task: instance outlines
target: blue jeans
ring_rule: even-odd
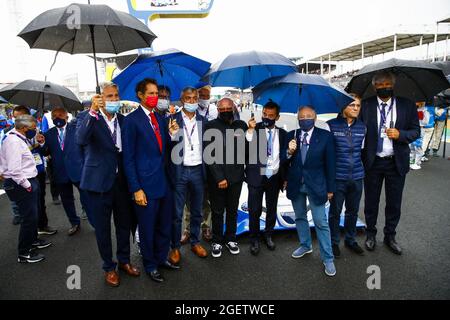
[[[332,243],[338,245],[340,242],[340,217],[345,200],[345,220],[344,224],[345,234],[345,243],[350,245],[355,244],[356,228],[359,206],[362,194],[363,186],[363,179],[354,181],[352,180],[336,180],[336,190],[330,204],[329,221]]]
[[[181,247],[182,219],[186,202],[189,202],[190,206],[190,233],[191,245],[194,246],[200,242],[199,238],[202,219],[202,212],[204,192],[204,184],[202,166],[200,165],[193,167],[187,167],[183,166],[181,176],[179,180],[175,182],[175,215],[172,224],[172,234],[171,247],[174,249],[178,249]],[[187,192],[189,189],[189,199],[186,199]]]
[[[319,242],[321,258],[325,262],[332,262],[334,258],[332,251],[330,233],[327,217],[325,210],[325,204],[320,205],[316,205],[310,201],[309,203],[311,210],[317,236]],[[299,195],[294,199],[292,199],[292,203],[295,213],[296,219],[295,217],[297,232],[299,237],[300,243],[302,247],[311,249],[312,245],[311,234],[309,224],[307,218],[307,206],[306,202],[307,196],[307,191],[305,185],[302,185]]]

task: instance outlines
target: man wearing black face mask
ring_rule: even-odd
[[[262,212],[262,204],[263,196],[265,193],[266,199],[266,208],[265,229],[263,238],[269,250],[275,250],[275,245],[272,239],[272,234],[275,226],[278,200],[279,193],[283,188],[286,166],[280,166],[280,154],[286,138],[286,131],[274,125],[279,119],[280,106],[274,102],[270,101],[264,107],[262,113],[262,122],[257,123],[253,117],[249,122],[249,129],[245,137],[250,144],[249,149],[249,159],[246,168],[246,180],[249,192],[248,197],[248,204],[251,244],[250,253],[256,256],[260,250],[259,238],[260,228],[260,219]],[[252,159],[253,154],[258,157]]]
[[[366,231],[367,237],[365,245],[370,252],[376,248],[376,238],[377,230],[376,226],[379,208],[379,204],[383,181],[385,180],[386,203],[385,214],[386,219],[384,231],[384,242],[393,253],[400,255],[402,250],[396,241],[396,228],[400,220],[402,196],[406,175],[409,170],[409,144],[417,139],[420,134],[420,129],[417,111],[414,103],[406,99],[394,96],[393,91],[395,83],[395,76],[388,72],[380,72],[374,76],[372,82],[377,96],[362,101],[362,106],[360,115],[361,119],[367,126],[367,133],[362,158],[366,173],[364,182]]]
[[[212,230],[213,234],[212,245],[212,256],[216,258],[221,256],[222,252],[222,245],[225,244],[232,255],[239,254],[240,250],[236,241],[237,217],[237,212],[242,186],[244,179],[244,172],[246,153],[246,148],[245,133],[248,128],[246,123],[240,120],[234,120],[233,112],[235,105],[233,101],[229,98],[224,98],[218,102],[218,108],[219,114],[218,118],[209,122],[205,125],[205,136],[209,135],[208,131],[213,132],[220,133],[221,140],[213,134],[213,143],[205,142],[205,161],[207,164],[208,186],[212,213]],[[220,151],[211,155],[213,159],[208,159],[207,149],[209,150],[210,144],[219,148],[223,148],[223,154],[219,156]],[[224,235],[224,215],[226,209],[226,231]]]
[[[73,134],[68,135],[68,130],[73,130],[76,128],[68,127],[67,123],[68,119],[68,113],[64,108],[59,107],[52,109],[52,119],[55,127],[49,130],[45,134],[45,142],[44,151],[46,155],[50,155],[51,159],[51,163],[54,181],[61,196],[62,203],[67,216],[72,228],[68,229],[68,235],[71,236],[77,233],[80,229],[80,218],[77,214],[75,206],[73,188],[73,184],[67,172],[67,159],[66,155],[67,151],[66,145],[68,144],[67,137],[75,138]],[[71,141],[72,145],[75,142]]]

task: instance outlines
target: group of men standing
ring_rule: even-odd
[[[419,131],[417,113],[413,103],[393,96],[395,79],[391,73],[380,73],[372,81],[378,97],[363,101],[354,94],[354,102],[342,110],[338,117],[328,122],[331,132],[314,126],[317,118],[313,106],[300,106],[298,112],[299,129],[288,133],[275,125],[280,116],[280,106],[273,101],[267,102],[262,111],[262,121],[258,123],[253,118],[247,123],[236,118],[234,101],[229,98],[221,99],[214,110],[209,103],[209,89],[185,88],[181,95],[182,110],[175,114],[168,112],[170,89],[157,86],[156,80],[146,79],[137,84],[136,95],[141,105],[126,117],[119,114],[120,104],[119,88],[113,83],[104,84],[102,94],[93,97],[91,109],[79,114],[74,123],[65,124],[65,109],[54,109],[57,131],[38,139],[39,146],[50,153],[59,173],[63,204],[75,233],[79,230],[79,221],[71,206],[73,202],[70,191],[74,184],[83,194],[83,205],[94,228],[107,284],[118,287],[120,280],[117,268],[132,276],[139,276],[140,272],[130,261],[130,241],[137,227],[144,270],[153,281],[164,282],[160,269],[178,270],[181,264],[181,244],[189,238],[192,253],[201,258],[208,257],[208,251],[200,244],[200,237],[212,238],[211,255],[215,258],[221,257],[224,245],[232,255],[241,253],[236,236],[238,204],[244,180],[250,189],[248,203],[250,222],[251,254],[256,256],[260,251],[260,222],[264,194],[266,201],[266,220],[262,239],[269,250],[276,249],[272,236],[276,221],[277,202],[280,191],[285,191],[292,202],[300,245],[291,255],[298,259],[313,251],[307,213],[307,198],[311,209],[325,271],[329,277],[337,274],[333,259],[340,256],[339,243],[339,227],[340,215],[345,201],[345,245],[360,256],[364,251],[355,241],[357,216],[364,183],[367,232],[366,249],[372,251],[376,246],[376,229],[381,189],[385,180],[386,210],[385,243],[395,253],[402,254],[395,237],[401,209],[402,193],[409,166],[409,143],[417,138]],[[23,217],[21,233],[28,233],[29,240],[19,239],[19,262],[40,262],[33,246],[36,241],[34,219],[37,215],[37,175],[35,163],[27,144],[36,134],[36,123],[28,115],[16,119],[16,128],[5,140],[0,157],[0,172],[5,180],[5,188],[11,200],[17,203]],[[58,151],[72,149],[71,144],[76,144],[79,156],[70,159],[81,159],[77,165],[69,164],[67,157],[58,158]],[[113,257],[111,234],[111,219],[112,215],[116,231],[117,247],[116,262]],[[183,238],[182,221],[188,211],[189,234]],[[14,165],[9,155],[14,150],[15,157],[24,160]],[[78,168],[79,180],[72,178],[70,168]],[[208,219],[209,207],[212,231],[202,226]],[[331,205],[328,218],[324,207],[329,200]],[[65,133],[57,129],[63,126]]]

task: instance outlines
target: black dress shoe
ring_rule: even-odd
[[[179,270],[180,268],[180,266],[170,263],[172,262],[166,261],[165,260],[165,264],[164,262],[160,267],[168,270]]]
[[[353,244],[345,243],[345,247],[346,247],[351,251],[356,254],[362,256],[364,255],[364,250],[357,244],[359,243],[354,242]]]
[[[266,244],[268,249],[272,251],[274,251],[276,247],[276,246],[271,237],[272,236],[266,236],[265,235],[264,240]]]
[[[373,236],[368,236],[365,242],[365,245],[368,251],[374,251],[376,246],[376,238]]]
[[[158,271],[159,270],[157,270],[147,273],[148,275],[151,279],[152,280],[156,282],[160,283],[164,282],[164,278],[163,277]]]
[[[253,241],[251,244],[250,251],[252,255],[257,256],[259,253],[260,249],[260,245],[259,241]]]
[[[398,244],[395,239],[392,238],[388,239],[385,238],[384,241],[385,245],[388,246],[388,247],[393,253],[397,255],[401,255],[402,254],[402,250],[400,246]]]

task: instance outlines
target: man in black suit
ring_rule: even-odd
[[[249,143],[249,158],[246,170],[246,181],[248,185],[248,200],[249,220],[251,244],[250,253],[256,256],[260,250],[259,238],[260,228],[260,219],[262,212],[262,204],[264,193],[266,197],[266,208],[265,229],[263,238],[269,250],[275,250],[275,245],[272,239],[272,235],[275,225],[279,192],[283,189],[283,184],[285,180],[285,172],[284,167],[280,165],[280,154],[286,138],[286,131],[274,125],[279,119],[280,106],[274,102],[270,101],[264,107],[262,113],[262,122],[257,123],[253,117],[249,122],[249,130],[247,131],[246,138]]]
[[[221,256],[222,252],[222,244],[226,245],[231,254],[235,255],[240,253],[236,238],[237,220],[237,213],[242,186],[244,179],[244,172],[246,153],[246,149],[245,133],[248,128],[247,124],[243,121],[234,119],[235,103],[229,98],[223,98],[218,103],[219,117],[207,123],[205,127],[205,148],[204,155],[207,166],[208,186],[208,190],[210,190],[210,198],[212,213],[212,229],[213,233],[212,246],[212,256],[216,258]],[[226,209],[226,230],[224,235],[224,215]]]
[[[409,144],[420,136],[419,122],[416,108],[414,103],[406,99],[394,96],[395,75],[388,72],[380,72],[373,77],[372,83],[376,91],[377,97],[367,99],[362,102],[361,118],[368,128],[362,158],[366,172],[365,179],[365,211],[367,240],[365,244],[369,251],[373,251],[376,246],[377,221],[380,197],[384,180],[385,182],[386,205],[385,212],[386,220],[384,230],[384,243],[396,254],[400,255],[403,251],[395,239],[397,226],[400,220],[402,196],[406,175],[409,170]]]

